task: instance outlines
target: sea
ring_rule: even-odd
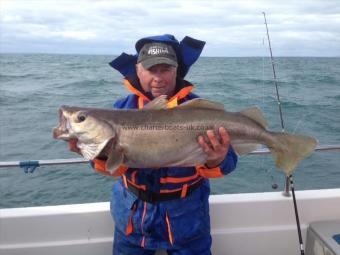
[[[52,138],[52,129],[58,124],[58,107],[65,105],[112,108],[113,102],[129,93],[122,83],[122,75],[107,65],[116,56],[96,55],[21,54],[0,54],[0,162],[17,161],[77,158],[80,156],[69,151],[67,143]],[[340,58],[304,57],[278,57],[274,60],[285,131],[315,137],[321,145],[340,145]],[[195,84],[194,92],[204,98],[223,103],[227,111],[239,111],[248,107],[257,106],[261,109],[269,124],[270,130],[281,132],[281,122],[270,57],[202,57],[193,65],[185,79]],[[11,208],[110,201],[112,184],[117,180],[96,173],[88,163],[75,165],[49,166],[40,166],[32,173],[26,173],[19,167],[0,168],[0,208]],[[248,155],[239,158],[237,169],[225,177],[211,180],[211,194],[283,191],[285,175],[276,168],[270,155]],[[317,152],[302,161],[294,172],[294,186],[296,190],[340,188],[340,156],[338,152]]]

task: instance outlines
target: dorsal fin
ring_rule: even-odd
[[[185,109],[191,109],[196,108],[194,109],[200,108],[205,109],[224,110],[224,105],[220,103],[215,102],[200,98],[196,98],[186,102],[176,107],[178,108]]]
[[[165,95],[161,95],[151,101],[145,105],[143,109],[148,110],[154,110],[167,109],[167,102],[168,104],[167,96]]]
[[[267,122],[265,118],[259,108],[255,107],[250,107],[252,108],[248,108],[241,111],[240,113],[255,121],[256,122],[264,128],[266,129],[268,126]]]

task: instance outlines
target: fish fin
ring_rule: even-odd
[[[224,105],[221,103],[215,102],[208,100],[200,98],[196,98],[186,102],[176,107],[178,108],[185,109],[199,108],[206,109],[221,110],[225,110]]]
[[[167,96],[165,95],[161,95],[151,101],[145,105],[143,109],[150,110],[154,110],[167,109],[167,102],[168,104]]]
[[[259,124],[264,128],[266,129],[268,126],[268,125],[267,121],[262,113],[258,107],[250,107],[252,108],[248,108],[241,111],[240,113],[255,121],[255,122]]]
[[[115,149],[117,150],[112,150],[112,151],[108,156],[108,158],[106,162],[106,170],[107,170],[112,174],[114,174],[119,168],[122,164],[124,160],[124,156],[123,151]]]
[[[232,147],[238,156],[241,156],[249,153],[255,150],[260,148],[261,146],[262,145],[253,143],[241,144],[237,144],[232,143]]]
[[[97,157],[101,151],[105,146],[107,144],[108,140],[103,143],[100,144],[96,143],[85,143],[79,142],[78,141],[77,146],[79,149],[84,158],[88,160],[91,160]]]
[[[82,143],[78,143],[77,146],[80,150],[81,153],[85,159],[90,160],[94,158],[95,158],[96,153],[97,149],[97,144],[86,144],[86,145]]]
[[[77,146],[80,150],[80,151],[84,158],[88,160],[92,160],[97,157],[100,153],[105,147],[111,139],[112,138],[110,138],[99,144],[97,143],[93,143],[89,144],[83,143],[79,141],[77,144]]]
[[[269,148],[271,151],[277,167],[281,169],[289,176],[297,166],[300,161],[309,155],[314,151],[317,144],[317,140],[315,138],[306,136],[289,134],[285,133],[273,133],[278,142],[272,147],[274,148]]]

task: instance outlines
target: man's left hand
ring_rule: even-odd
[[[230,142],[230,138],[225,128],[221,127],[218,129],[220,140],[213,130],[209,130],[207,131],[207,135],[208,141],[205,140],[203,136],[198,136],[198,141],[203,150],[207,155],[208,156],[206,164],[207,167],[212,168],[217,167],[224,159],[225,158],[229,148]]]

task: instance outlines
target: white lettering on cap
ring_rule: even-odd
[[[168,48],[167,47],[155,46],[151,46],[148,51],[148,55],[152,55],[165,54],[169,54]]]

